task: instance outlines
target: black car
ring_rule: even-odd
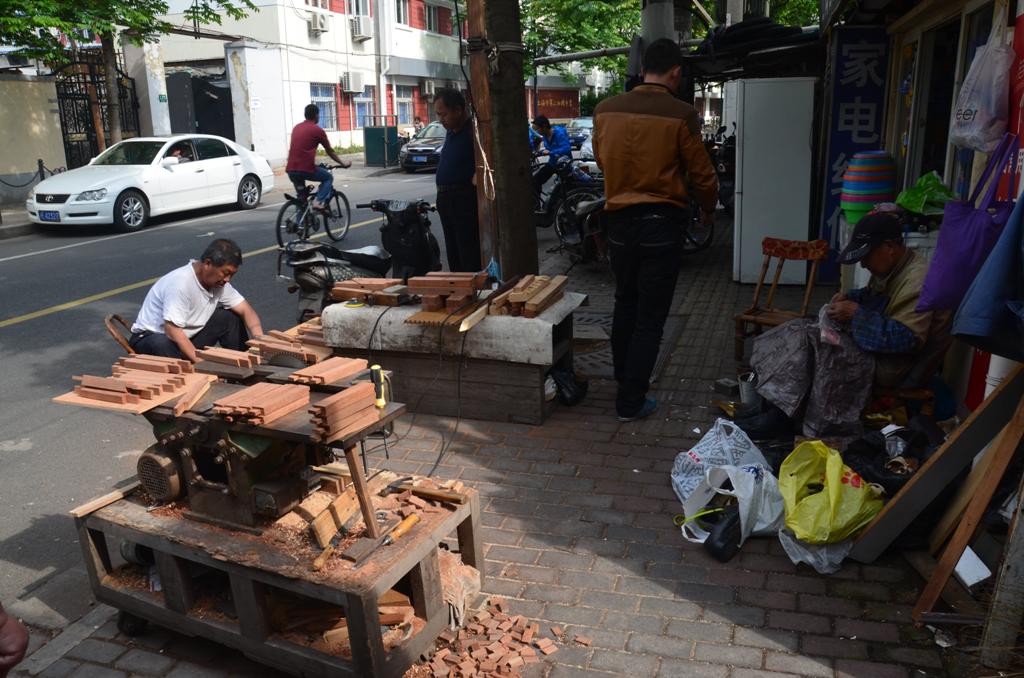
[[[407,172],[414,172],[419,169],[436,168],[438,164],[445,139],[446,131],[440,123],[435,121],[427,125],[410,139],[400,151],[399,157],[402,168]]]
[[[583,144],[593,131],[593,119],[589,117],[573,119],[566,127],[566,131],[569,137],[572,146],[574,150],[579,150]]]

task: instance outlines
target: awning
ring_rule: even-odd
[[[464,77],[459,65],[455,64],[402,57],[392,56],[389,61],[388,75],[444,80],[463,81]]]

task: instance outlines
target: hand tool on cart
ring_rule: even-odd
[[[381,366],[377,364],[370,366],[371,376],[371,382],[373,383],[375,394],[375,407],[378,409],[384,409],[386,406],[386,401],[384,393],[384,381]]]
[[[414,513],[408,516],[389,532],[380,538],[374,539],[363,539],[353,545],[342,554],[342,558],[351,561],[357,566],[372,554],[381,545],[390,545],[410,531],[420,519],[419,515]]]

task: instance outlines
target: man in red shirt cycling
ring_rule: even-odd
[[[305,120],[293,128],[286,170],[288,177],[298,188],[307,180],[320,182],[314,202],[314,209],[324,209],[332,194],[333,177],[330,171],[315,164],[315,158],[318,146],[322,145],[327,155],[339,165],[345,168],[351,167],[351,163],[343,160],[335,153],[324,130],[318,125],[319,109],[315,104],[308,104],[304,110]]]

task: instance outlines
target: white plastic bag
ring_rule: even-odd
[[[1006,131],[1008,119],[1009,74],[1014,58],[1014,52],[1006,43],[1006,33],[1005,4],[998,0],[994,9],[993,26],[987,43],[977,50],[968,72],[961,86],[960,92],[953,110],[950,128],[950,143],[960,147],[988,153],[995,149]]]
[[[783,549],[794,564],[806,563],[812,567],[820,574],[832,574],[840,570],[843,561],[852,549],[854,541],[853,539],[847,539],[831,544],[811,544],[798,540],[792,532],[785,528],[779,530],[778,535]]]
[[[687,519],[680,528],[684,538],[695,543],[703,543],[709,535],[692,519],[704,510],[716,494],[731,496],[737,501],[741,524],[741,545],[751,534],[773,534],[783,525],[784,505],[774,477],[766,460],[748,436],[736,424],[719,418],[693,449],[678,454],[671,474],[673,488],[683,505],[683,513]],[[733,489],[722,489],[727,481],[731,483]]]

